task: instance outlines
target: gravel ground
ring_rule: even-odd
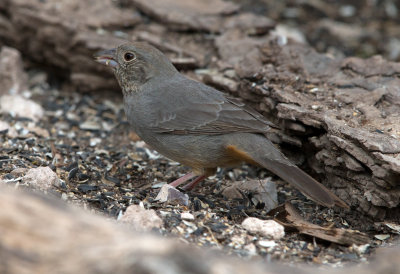
[[[41,166],[49,166],[61,180],[61,184],[49,187],[46,191],[54,194],[62,199],[100,213],[112,219],[118,219],[130,204],[139,204],[148,209],[154,209],[163,222],[162,227],[154,230],[164,235],[177,237],[182,241],[219,249],[226,253],[248,258],[260,256],[269,261],[279,261],[291,264],[302,262],[317,264],[340,266],[350,262],[365,262],[376,247],[389,245],[399,237],[395,230],[382,223],[376,223],[360,216],[351,210],[346,212],[336,209],[321,208],[275,177],[271,180],[277,183],[279,204],[288,200],[299,209],[303,218],[315,224],[347,229],[355,229],[368,234],[370,241],[364,246],[344,246],[321,240],[292,231],[287,231],[284,237],[278,240],[248,232],[241,224],[244,219],[250,216],[262,219],[273,219],[254,198],[251,192],[243,193],[242,198],[228,199],[221,192],[233,182],[267,178],[270,174],[263,170],[245,166],[228,170],[219,170],[217,175],[208,179],[194,190],[188,193],[190,202],[187,206],[159,203],[155,198],[162,185],[174,180],[189,170],[165,158],[149,148],[130,130],[125,118],[122,107],[122,99],[120,94],[83,94],[49,84],[46,74],[40,71],[29,71],[28,91],[23,94],[44,107],[44,117],[36,122],[30,119],[14,117],[10,114],[0,114],[0,120],[8,123],[10,128],[0,131],[0,176],[6,184],[23,188],[27,187],[21,177],[30,169]]]

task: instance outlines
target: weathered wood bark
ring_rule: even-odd
[[[173,239],[168,239],[152,234],[137,233],[127,227],[77,209],[69,207],[57,199],[42,195],[29,192],[17,191],[0,186],[0,272],[5,274],[18,273],[158,273],[320,273],[320,269],[314,269],[306,266],[290,267],[273,264],[268,264],[259,260],[255,261],[246,261],[222,255],[216,251],[194,248]],[[384,249],[379,254],[374,263],[367,265],[343,269],[325,269],[325,273],[347,273],[352,270],[358,273],[395,273],[399,269],[400,265],[397,259],[400,254],[400,247]]]
[[[358,58],[332,59],[302,45],[292,44],[281,47],[274,42],[261,46],[263,66],[251,81],[243,85],[238,94],[252,102],[254,107],[272,118],[278,117],[289,136],[299,138],[301,145],[300,150],[304,153],[308,163],[314,172],[319,173],[326,184],[335,189],[338,195],[353,206],[373,217],[380,219],[386,217],[399,218],[400,187],[400,120],[398,114],[400,110],[400,64],[384,61],[379,56],[364,60]]]
[[[6,0],[0,2],[0,44],[4,43],[19,49],[30,60],[45,65],[53,71],[69,78],[76,88],[84,90],[103,88],[117,88],[116,82],[111,78],[106,79],[100,76],[102,69],[92,61],[92,52],[100,48],[112,47],[125,41],[113,35],[112,30],[132,26],[140,22],[140,17],[133,12],[120,10],[107,0],[95,1],[32,1],[20,0],[14,1]],[[103,31],[106,27],[110,31]]]
[[[0,3],[0,42],[17,48],[30,60],[41,63],[68,78],[73,87],[82,90],[117,89],[116,82],[108,70],[92,61],[92,53],[97,50],[114,46],[126,39],[131,40],[141,39],[151,42],[174,58],[176,65],[187,68],[203,66],[215,69],[203,71],[204,81],[241,97],[272,120],[281,125],[284,131],[277,140],[284,147],[293,146],[307,161],[296,160],[299,164],[318,175],[320,180],[335,190],[340,197],[350,203],[353,208],[380,220],[386,217],[399,218],[400,190],[400,141],[399,114],[400,108],[400,64],[388,62],[378,57],[363,60],[357,58],[335,59],[317,53],[306,45],[298,44],[267,34],[274,24],[266,18],[239,12],[236,5],[219,2],[213,12],[204,6],[197,8],[188,4],[181,8],[195,17],[198,24],[188,23],[188,16],[170,18],[162,6],[164,1],[152,1],[153,8],[149,7],[146,1],[120,1],[127,5],[123,10],[110,1],[51,1],[5,0]],[[170,7],[179,6],[179,1],[171,1]],[[203,32],[217,33],[211,38]],[[150,20],[139,14],[137,9],[148,16]],[[176,32],[189,29],[191,32]]]

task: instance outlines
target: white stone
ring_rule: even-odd
[[[257,218],[251,217],[247,217],[242,223],[243,228],[252,233],[257,233],[263,236],[273,238],[274,240],[278,240],[282,238],[285,234],[284,231],[284,227],[278,223],[272,220],[262,220]]]
[[[0,120],[0,132],[2,132],[10,129],[10,127],[9,123]]]
[[[90,146],[92,146],[92,147],[97,145],[101,143],[102,139],[98,138],[91,138],[90,141]]]
[[[388,234],[378,234],[374,236],[376,239],[383,241],[388,239],[389,237],[390,239],[390,235]]]
[[[247,255],[250,256],[256,256],[257,254],[257,250],[256,246],[252,243],[246,245],[242,248],[247,251]]]
[[[364,254],[366,253],[370,246],[370,244],[366,244],[362,245],[352,245],[352,247],[359,255]]]
[[[0,113],[8,113],[13,116],[24,117],[32,119],[33,121],[37,121],[42,118],[44,114],[44,110],[40,105],[33,101],[25,98],[19,95],[4,95],[0,97]]]
[[[260,240],[262,241],[258,241],[258,245],[262,247],[269,248],[276,246],[276,242],[272,240]]]
[[[158,229],[162,227],[163,223],[162,219],[158,216],[154,210],[148,210],[143,208],[139,205],[130,205],[122,216],[119,220],[121,222],[126,223],[132,226],[135,230],[140,231],[149,231],[153,229],[153,228]]]
[[[23,69],[23,66],[20,52],[13,48],[2,46],[0,53],[0,95],[9,94],[14,94],[19,93],[25,89],[27,85],[27,76]]]
[[[42,190],[46,190],[50,188],[52,186],[59,186],[61,181],[60,180],[55,172],[48,167],[39,167],[35,168],[29,169],[25,176],[22,178],[22,182],[29,185]]]
[[[181,213],[181,218],[184,220],[193,220],[195,219],[193,215],[194,214],[192,214],[188,212],[185,212]]]

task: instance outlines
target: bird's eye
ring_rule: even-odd
[[[124,54],[124,60],[127,62],[134,60],[136,57],[133,53],[129,52],[128,52]]]

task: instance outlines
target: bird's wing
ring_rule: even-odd
[[[153,120],[150,125],[155,132],[180,134],[213,135],[223,134],[237,132],[266,132],[271,127],[276,127],[257,112],[238,100],[233,98],[227,97],[222,93],[210,87],[198,82],[183,77],[176,81],[171,81],[161,89],[158,90],[159,96],[152,100]],[[169,98],[163,100],[160,98]]]

